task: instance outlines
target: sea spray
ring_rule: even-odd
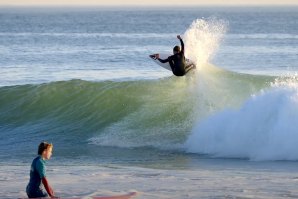
[[[253,160],[298,160],[298,148],[297,144],[298,138],[298,83],[297,78],[281,78],[274,81],[270,87],[253,96],[249,99],[237,110],[228,108],[211,116],[203,121],[198,122],[194,127],[191,134],[186,141],[186,148],[188,152],[213,155],[217,157],[232,158],[245,158]]]
[[[214,18],[207,19],[198,19],[194,20],[187,30],[185,31],[184,36],[185,41],[186,57],[195,62],[197,66],[199,66],[210,61],[210,60],[218,48],[223,37],[227,31],[228,23],[227,21],[221,20]]]

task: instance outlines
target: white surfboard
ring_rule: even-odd
[[[165,63],[160,62],[158,59],[156,59],[154,55],[156,54],[154,54],[149,56],[155,63],[164,68],[171,71],[173,70],[171,68],[169,62]],[[172,55],[168,54],[159,54],[160,59],[166,59],[170,56]],[[190,60],[186,58],[186,64],[187,66],[193,64],[195,66],[194,62],[193,62]]]

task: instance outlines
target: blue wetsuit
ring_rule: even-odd
[[[42,186],[42,178],[46,177],[46,170],[45,161],[41,156],[37,156],[33,161],[31,165],[30,176],[30,180],[28,185],[27,186],[26,191],[29,198],[44,197],[48,197],[48,195],[44,190]]]

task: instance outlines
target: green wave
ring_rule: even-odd
[[[194,122],[206,117],[214,112],[227,107],[237,107],[246,99],[263,88],[268,87],[275,77],[248,75],[225,71],[211,65],[206,65],[196,72],[181,78],[173,77],[155,80],[140,80],[121,82],[114,81],[92,82],[80,80],[63,81],[37,85],[27,85],[4,87],[0,88],[0,129],[3,135],[22,134],[28,139],[35,139],[37,135],[48,139],[60,141],[85,142],[101,145],[127,147],[148,146],[157,146],[174,147],[183,143],[193,127]]]

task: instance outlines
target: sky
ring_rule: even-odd
[[[138,5],[142,6],[147,5],[151,6],[162,5],[174,6],[177,5],[191,6],[192,5],[298,5],[298,0],[0,0],[0,6],[6,6],[10,5],[15,6],[21,5],[20,6],[44,5],[68,5],[75,6],[86,5],[86,6],[90,5],[107,6],[123,6]]]

